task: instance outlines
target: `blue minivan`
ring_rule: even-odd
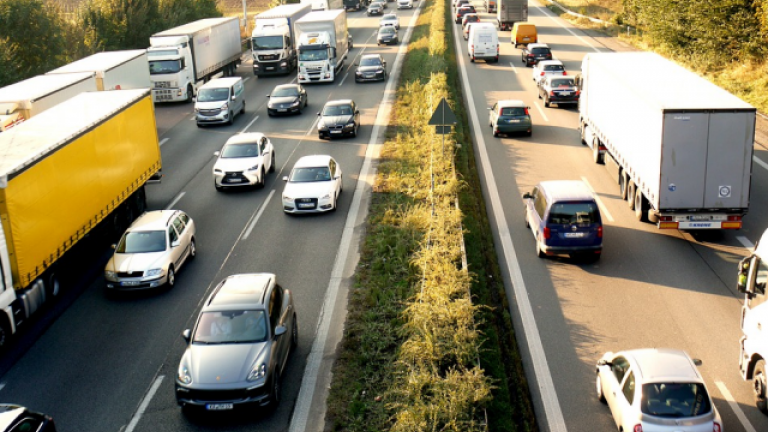
[[[522,194],[526,207],[526,226],[533,232],[536,244],[536,252],[539,257],[566,253],[572,257],[580,256],[594,260],[599,259],[602,251],[603,230],[600,212],[594,195],[583,181],[546,181],[540,183],[529,193]]]

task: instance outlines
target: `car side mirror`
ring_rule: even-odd
[[[111,247],[112,249],[116,249],[117,244],[116,246],[116,244],[112,244]]]
[[[184,340],[188,343],[190,342],[191,338],[191,331],[190,329],[186,329],[182,332],[182,336]]]
[[[601,359],[597,362],[597,366],[608,366],[612,367],[612,363],[607,360],[603,359]]]
[[[341,177],[342,176],[338,175],[334,177],[334,180],[337,180],[341,178]]]
[[[234,95],[231,97],[231,101],[232,99],[233,101],[237,99],[237,97],[238,96]]]
[[[220,155],[220,151],[216,151],[212,154],[214,154],[214,156],[219,157]]]
[[[196,96],[195,98],[194,96],[192,99],[193,102],[196,102],[197,100]]]
[[[533,198],[531,194],[528,192],[527,192],[522,195],[523,200],[524,199],[531,199]]]
[[[288,176],[283,176],[282,180],[287,182],[288,180]]]
[[[694,365],[699,366],[701,366],[703,363],[701,359],[695,359],[697,358],[693,359],[692,358]]]
[[[486,109],[491,110],[492,110],[492,107],[489,107]]]
[[[320,116],[322,114],[319,112],[318,111],[317,116]]]
[[[270,98],[271,95],[266,95],[267,98]]]
[[[355,114],[360,114],[360,112],[361,111],[357,110],[356,109]]]
[[[286,327],[281,325],[281,326],[276,327],[275,331],[274,333],[275,337],[279,337],[286,333],[287,331]]]
[[[180,245],[180,241],[178,240],[176,240],[171,243],[171,247],[178,247]]]

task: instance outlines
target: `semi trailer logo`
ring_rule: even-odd
[[[730,198],[731,196],[731,187],[729,186],[719,186],[719,198]]]

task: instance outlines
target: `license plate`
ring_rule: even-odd
[[[140,281],[123,281],[122,283],[121,281],[121,286],[138,286],[140,283]]]
[[[243,181],[243,180],[238,178],[234,178],[232,179],[228,179],[226,180],[230,183],[238,183]]]
[[[572,233],[564,233],[564,237],[569,238],[580,238],[584,236],[584,233],[578,232],[574,232],[576,233],[570,232]]]
[[[278,112],[287,112],[287,109],[278,109]]]
[[[273,70],[276,68],[274,67],[266,67],[266,70]]]
[[[528,41],[531,39],[528,37],[524,37],[523,39],[524,41]]]
[[[233,408],[233,404],[231,403],[221,403],[219,404],[206,404],[206,409],[211,411],[226,410],[232,410]]]
[[[520,123],[520,120],[518,119],[510,119],[512,120],[507,120],[508,123]]]
[[[310,203],[301,203],[297,205],[299,206],[297,207],[302,208],[310,208],[314,207],[314,204]]]
[[[690,216],[690,218],[691,221],[708,221],[711,219],[710,216],[706,215],[694,215]]]
[[[569,96],[573,93],[569,91],[567,92],[560,92],[560,95],[563,96]]]
[[[330,133],[335,134],[339,134],[343,131],[333,130],[331,131],[330,132]]]

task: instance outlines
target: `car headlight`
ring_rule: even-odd
[[[219,174],[223,174],[223,171],[220,169],[216,169],[216,167],[213,171],[214,173]]]
[[[259,169],[260,165],[258,164],[253,166],[249,168],[248,167],[248,171],[255,171]]]
[[[226,103],[224,104],[219,108],[222,110],[228,110],[228,103]]]
[[[293,198],[287,195],[283,194],[282,199],[285,201],[293,201]]]
[[[152,269],[145,271],[144,275],[148,277],[151,276],[155,276],[160,275],[163,273],[163,269],[161,268],[157,268],[159,269]]]
[[[187,385],[192,383],[192,379],[188,369],[186,365],[182,364],[180,366],[178,370],[178,379],[180,383],[187,384]]]
[[[318,123],[318,129],[326,128],[325,127],[325,125],[323,121],[321,119]]]
[[[282,67],[287,67],[288,63],[287,65],[287,62],[283,62],[279,65]]]
[[[330,193],[327,194],[320,198],[322,200],[326,200],[331,198]]]
[[[117,276],[116,272],[108,270],[106,270],[105,273],[105,277],[109,279],[110,278],[116,278]]]
[[[254,367],[247,377],[247,381],[252,382],[264,378],[266,375],[266,364],[262,363],[261,365],[255,365]]]
[[[194,109],[195,112],[199,112],[200,110],[200,108],[196,107]]]
[[[357,71],[354,73],[358,76],[362,75],[363,74],[359,71]]]
[[[355,127],[355,123],[353,122],[351,122],[347,124],[346,127]]]
[[[298,101],[293,102],[291,105],[292,107],[299,106],[300,101],[296,100]]]

